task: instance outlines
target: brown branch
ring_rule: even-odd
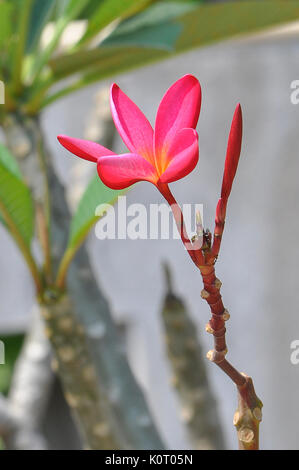
[[[216,278],[214,266],[209,264],[217,260],[213,257],[206,256],[209,260],[207,264],[199,266],[202,275],[204,286],[201,296],[206,300],[210,307],[212,317],[206,326],[206,331],[214,336],[214,349],[207,353],[207,358],[214,363],[225,372],[236,385],[238,390],[239,403],[234,418],[234,424],[237,428],[238,440],[240,449],[255,450],[259,449],[259,423],[262,418],[261,409],[263,404],[256,395],[251,378],[241,373],[230,364],[226,359],[227,350],[225,334],[226,330],[225,323],[230,317],[223,304],[220,292],[221,282]]]
[[[220,292],[222,283],[216,276],[214,265],[216,263],[221,243],[225,220],[226,202],[220,199],[217,209],[222,218],[216,221],[214,235],[212,245],[211,234],[208,230],[203,232],[203,242],[200,249],[192,251],[196,254],[195,259],[189,254],[200,271],[202,276],[204,288],[201,292],[201,296],[209,305],[211,313],[211,318],[206,327],[206,331],[214,336],[214,348],[207,353],[207,358],[225,372],[236,385],[238,392],[238,407],[234,417],[234,424],[237,429],[239,448],[243,450],[257,450],[259,447],[259,424],[262,418],[262,403],[255,393],[251,378],[240,372],[229,363],[226,359],[227,350],[226,339],[226,330],[225,323],[230,317],[229,312],[224,306]],[[168,194],[166,191],[162,192],[167,201],[174,205],[178,206],[175,199],[167,186]],[[195,237],[193,247],[197,246],[196,241],[200,239],[201,233],[197,233]],[[182,211],[181,213],[181,227],[185,228]],[[200,232],[200,220],[197,224]],[[183,237],[182,242],[185,244]]]
[[[200,250],[196,250],[196,248],[191,241],[188,236],[185,225],[182,211],[171,192],[167,184],[160,183],[157,187],[170,206],[177,226],[177,228],[183,243],[189,255],[193,262],[197,265],[198,261],[197,257],[200,255]]]
[[[259,425],[262,419],[262,413],[261,409],[263,405],[256,395],[253,384],[252,379],[244,374],[245,384],[238,387],[238,408],[234,416],[233,422],[236,427],[238,435],[239,449],[242,450],[259,450]]]

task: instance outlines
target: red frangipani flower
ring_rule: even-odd
[[[186,75],[172,85],[164,96],[158,108],[154,130],[139,108],[121,91],[117,85],[112,85],[110,98],[112,115],[118,132],[131,153],[118,155],[96,143],[63,136],[57,137],[61,144],[70,151],[82,158],[97,163],[98,174],[103,182],[112,189],[123,189],[139,181],[148,181],[156,186],[170,205],[183,243],[190,257],[200,271],[204,288],[201,292],[201,296],[209,305],[212,317],[206,326],[206,331],[214,336],[214,348],[208,352],[207,358],[218,365],[232,380],[238,386],[239,398],[239,415],[250,409],[249,429],[252,435],[246,444],[240,437],[241,449],[258,449],[258,424],[261,414],[262,403],[255,394],[251,378],[241,373],[227,361],[226,330],[225,323],[230,316],[222,301],[221,282],[216,276],[215,265],[219,253],[225,222],[227,204],[230,195],[240,156],[242,137],[242,113],[240,104],[236,107],[232,122],[228,140],[220,198],[217,204],[214,233],[203,229],[200,214],[197,215],[197,231],[190,241],[186,231],[182,212],[170,190],[168,184],[184,177],[194,169],[198,160],[198,139],[195,129],[199,116],[201,101],[201,92],[200,85],[196,78],[190,75]],[[239,434],[240,426],[240,419],[236,425]]]
[[[191,172],[195,167],[198,161],[198,137],[195,129],[199,116],[201,101],[201,89],[198,80],[191,75],[185,75],[171,86],[164,96],[159,106],[154,129],[139,108],[121,90],[116,84],[112,85],[110,93],[111,110],[114,122],[119,133],[130,152],[118,155],[96,143],[60,135],[58,139],[63,146],[77,156],[96,163],[99,176],[106,185],[113,189],[123,189],[139,181],[148,181],[156,185],[160,191],[167,190],[167,184],[182,178]]]
[[[116,84],[112,85],[110,93],[110,101],[113,120],[119,133],[130,152],[118,155],[97,143],[61,135],[57,137],[59,142],[72,153],[82,158],[96,163],[99,176],[104,183],[109,187],[116,190],[124,189],[139,181],[147,181],[153,183],[163,195],[170,205],[183,242],[191,258],[197,266],[205,264],[204,258],[199,241],[192,243],[187,235],[181,210],[167,184],[178,180],[189,174],[195,167],[198,161],[198,138],[195,128],[199,117],[201,102],[201,89],[198,81],[193,75],[185,75],[171,86],[163,97],[158,109],[154,129],[139,108],[120,89]],[[217,258],[224,226],[227,202],[237,168],[241,148],[242,130],[242,116],[240,104],[235,111],[229,136],[221,194],[216,211],[214,238],[210,256]]]

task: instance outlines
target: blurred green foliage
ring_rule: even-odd
[[[299,17],[299,1],[285,0],[254,0],[230,1],[196,0],[20,0],[0,0],[0,79],[4,81],[6,86],[6,103],[0,110],[0,120],[5,118],[5,112],[18,112],[24,114],[38,114],[40,110],[57,99],[88,85],[93,82],[173,55],[197,47],[242,33],[247,33],[272,25],[294,20]],[[81,36],[74,34],[73,39],[67,46],[61,47],[61,37],[69,24],[79,19],[86,19],[85,29]],[[45,47],[41,47],[41,36],[50,21],[52,21],[53,30]],[[70,79],[66,84],[65,77]]]
[[[5,349],[5,364],[0,364],[0,393],[7,394],[9,390],[10,381],[12,376],[14,364],[17,358],[22,346],[24,338],[24,335],[20,334],[15,335],[0,336],[1,341],[4,343]]]

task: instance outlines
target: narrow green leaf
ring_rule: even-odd
[[[77,209],[72,219],[69,240],[67,249],[75,250],[81,243],[87,235],[90,229],[93,225],[103,214],[95,215],[95,211],[98,205],[103,204],[114,204],[117,200],[118,196],[125,193],[125,191],[116,191],[109,188],[103,184],[97,175],[92,178],[80,201]]]
[[[167,13],[169,18],[168,24],[180,25],[182,29],[176,45],[174,53],[177,53],[241,33],[247,33],[270,25],[292,20],[299,17],[299,8],[297,2],[285,2],[282,7],[281,2],[273,1],[263,2],[250,0],[241,2],[236,6],[233,2],[223,3],[217,3],[209,5],[204,5],[194,8],[192,3],[192,10],[179,16],[182,6],[186,9],[187,5],[174,2],[166,2],[164,6],[158,4],[139,14],[134,18],[126,21],[115,30],[104,43],[108,45],[110,40],[118,34],[127,33],[129,38],[129,33],[150,25],[154,25],[158,12],[164,23]],[[63,55],[50,61],[50,66],[52,70],[54,81],[68,76],[74,73],[88,68],[102,66],[99,78],[109,76],[110,63],[114,63],[113,54],[117,58],[122,54],[124,59],[120,61],[119,73],[125,70],[125,62],[130,70],[134,64],[134,59],[131,48],[126,49],[120,46],[112,50],[101,47],[86,51],[79,51],[75,53]],[[164,57],[159,49],[155,49],[149,54],[144,54],[144,61],[140,60],[140,51],[135,43],[136,67]],[[113,65],[112,73],[118,72]],[[169,12],[165,11],[165,6],[169,6]],[[187,8],[191,8],[189,3]]]
[[[0,165],[1,165],[7,170],[19,179],[21,180],[22,179],[22,175],[16,160],[13,157],[9,151],[4,145],[0,143]]]
[[[164,23],[142,28],[129,34],[119,34],[111,36],[101,44],[105,46],[118,45],[123,47],[128,46],[135,46],[152,48],[173,51],[175,48],[175,44],[182,30],[182,26],[178,24],[172,24]]]
[[[89,0],[71,0],[65,5],[65,9],[62,13],[61,17],[56,21],[55,28],[52,38],[50,42],[47,46],[37,58],[33,66],[31,74],[35,77],[33,81],[33,87],[34,87],[39,78],[40,72],[41,74],[43,68],[47,63],[50,59],[58,44],[62,34],[69,23],[73,20],[77,18],[80,13],[88,3]]]
[[[31,12],[29,23],[29,28],[26,45],[26,53],[30,52],[35,46],[39,40],[42,31],[45,25],[49,19],[54,7],[56,0],[34,0]]]
[[[0,4],[1,13],[0,16],[0,46],[2,49],[3,45],[10,36],[12,32],[12,16],[13,8],[12,4],[7,1],[2,1]]]
[[[72,0],[56,0],[55,8],[54,11],[53,15],[54,19],[55,20],[59,19],[61,16],[66,10],[67,6],[70,2]]]
[[[13,374],[15,363],[21,350],[22,345],[24,340],[24,334],[16,334],[4,336],[2,332],[0,339],[1,339],[5,345],[5,364],[1,364],[0,385],[0,394],[8,394],[11,381]]]
[[[117,28],[113,31],[109,37],[114,37],[120,34],[121,35],[132,33],[141,30],[150,26],[155,26],[160,23],[164,24],[189,12],[195,10],[196,4],[187,0],[183,3],[176,1],[167,2],[163,1],[158,2],[152,5],[137,15],[125,20],[117,26]]]
[[[30,191],[23,181],[21,180],[18,168],[13,158],[6,149],[1,146],[0,149],[0,213],[10,231],[18,232],[18,237],[21,237],[24,243],[29,247],[33,236],[34,228],[34,217],[32,200]]]
[[[130,50],[125,49],[124,46],[144,47],[162,50],[173,50],[176,42],[182,30],[182,26],[178,23],[164,23],[168,20],[173,19],[186,12],[195,9],[192,3],[183,4],[174,2],[169,2],[167,7],[160,3],[152,6],[145,11],[122,23],[99,47],[89,50],[80,51],[70,54],[61,56],[50,61],[49,65],[54,75],[55,79],[61,79],[85,68],[101,65],[104,67],[114,60],[112,56],[116,53],[116,60],[120,56],[121,63],[129,55],[128,65],[130,65]],[[117,49],[112,50],[107,46],[119,46],[119,54]]]
[[[247,0],[234,2],[230,1],[223,3],[214,2],[210,5],[207,1],[193,12],[188,13],[178,20],[184,26],[183,31],[177,43],[177,52],[183,52],[190,49],[230,38],[242,34],[254,33],[262,30],[267,27],[281,24],[285,22],[292,21],[299,18],[299,5],[298,1],[288,1],[282,2],[278,0]]]
[[[97,58],[94,62],[94,66],[89,68],[91,70],[69,86],[60,90],[45,98],[41,103],[41,109],[60,98],[89,85],[97,81],[102,80],[116,74],[134,69],[158,60],[171,56],[169,51],[158,49],[135,47],[114,47],[108,47],[102,48],[98,51]]]
[[[91,228],[103,215],[108,206],[115,203],[118,196],[125,193],[127,191],[115,191],[105,186],[96,175],[90,182],[79,203],[77,210],[72,218],[69,239],[67,247],[60,264],[55,282],[58,287],[62,288],[65,284],[66,275],[70,264],[77,251],[89,232]],[[102,210],[95,212],[99,205],[102,205]]]
[[[0,164],[7,169],[7,170],[21,180],[22,176],[20,170],[16,161],[11,155],[7,148],[2,144],[0,142]],[[0,212],[0,223],[1,223],[6,226],[6,224]]]
[[[90,17],[87,29],[81,41],[79,42],[85,42],[90,39],[96,34],[109,24],[116,19],[121,19],[145,8],[152,0],[102,0],[99,5],[96,11],[93,11],[92,16]]]
[[[103,2],[103,0],[89,0],[89,2],[82,12],[80,13],[79,18],[80,19],[89,19],[96,14],[97,11],[99,7],[99,4]]]
[[[63,55],[54,59],[50,63],[53,75],[53,83],[74,73],[81,72],[81,77],[69,86],[45,97],[39,106],[46,106],[62,96],[84,87],[96,81],[166,58],[185,51],[240,34],[250,33],[271,26],[294,20],[299,18],[299,2],[295,1],[282,2],[277,0],[266,1],[256,0],[249,1],[235,2],[214,2],[210,4],[205,2],[188,13],[170,20],[169,24],[177,24],[182,26],[182,31],[177,41],[173,52],[159,49],[128,46],[109,46]],[[44,86],[49,87],[49,83]]]
[[[30,16],[33,0],[23,0],[17,2],[16,6],[18,10],[18,21],[16,39],[14,46],[13,58],[12,75],[12,81],[13,89],[16,94],[20,93],[22,88],[22,77],[23,61],[24,57],[27,38],[29,31],[29,26]]]

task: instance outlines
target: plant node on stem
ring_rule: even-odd
[[[259,425],[262,419],[262,403],[256,395],[253,384],[252,379],[243,373],[245,380],[245,384],[238,387],[238,407],[234,416],[233,423],[237,430],[239,446],[240,450],[259,450]]]
[[[259,446],[259,424],[262,418],[261,409],[263,404],[256,395],[251,378],[246,375],[241,373],[236,369],[226,360],[227,348],[225,335],[226,331],[225,322],[231,317],[223,304],[220,292],[221,286],[221,281],[216,277],[214,265],[216,258],[212,251],[212,246],[205,253],[205,264],[197,266],[201,271],[204,287],[201,296],[209,304],[211,312],[211,318],[206,327],[206,331],[214,336],[214,349],[207,353],[207,358],[214,363],[225,372],[236,385],[238,392],[238,408],[235,414],[234,421],[237,431],[239,445],[239,449],[244,450],[258,450]]]

